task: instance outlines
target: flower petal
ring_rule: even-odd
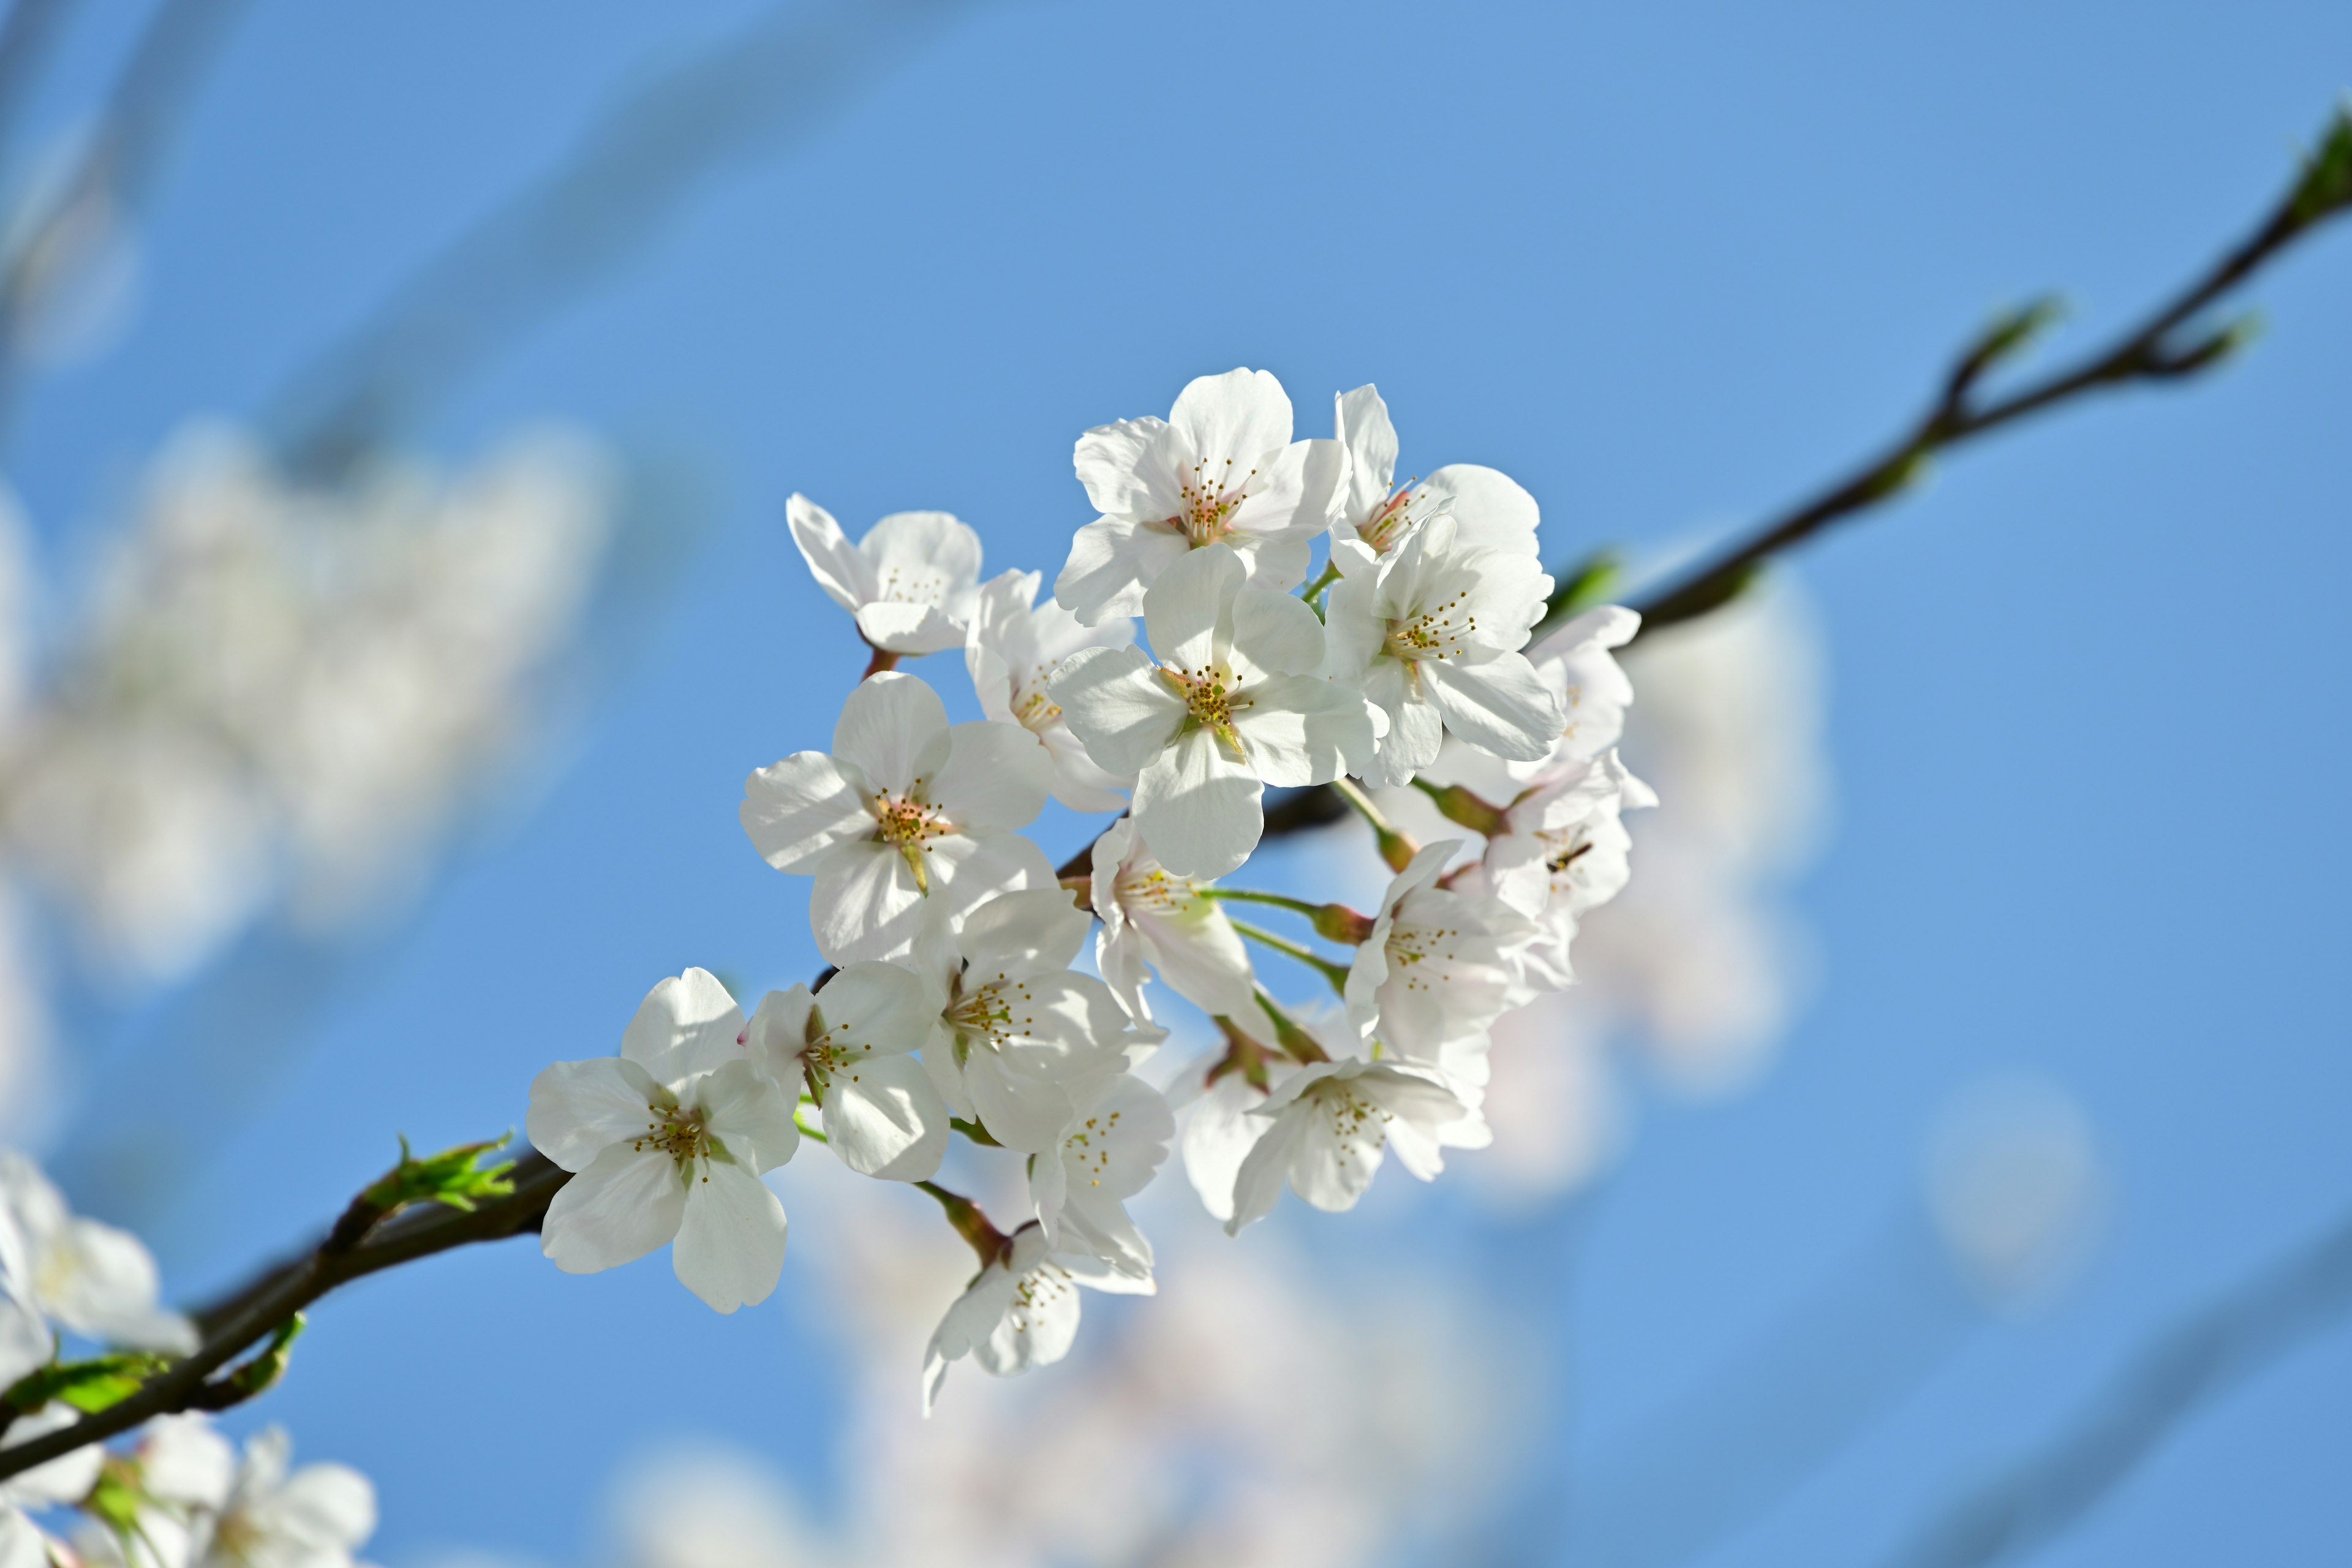
[[[1053,787],[1053,762],[1029,731],[1016,724],[977,720],[952,726],[948,757],[935,774],[926,776],[925,793],[960,829],[1019,829],[1036,818]]]
[[[1055,580],[1055,597],[1088,627],[1113,616],[1130,616],[1141,611],[1146,588],[1166,567],[1187,553],[1190,548],[1183,535],[1170,527],[1105,516],[1076,530],[1066,563]]]
[[[928,1040],[938,1009],[937,1000],[919,976],[895,963],[868,962],[849,963],[831,977],[814,998],[828,1039],[836,1046],[851,1047],[877,1056],[905,1054],[918,1049]]]
[[[833,515],[796,491],[787,500],[787,526],[816,582],[837,604],[853,612],[875,595],[871,566],[851,545]]]
[[[885,671],[867,677],[845,702],[833,739],[833,754],[858,768],[868,788],[901,795],[918,776],[934,776],[949,755],[950,733],[943,703],[930,688],[918,678],[898,671]]]
[[[794,754],[748,776],[739,820],[759,853],[777,870],[807,875],[827,851],[839,844],[874,834],[875,822],[859,783],[845,776],[832,756],[809,750]]]
[[[1229,545],[1218,543],[1192,551],[1163,570],[1145,595],[1143,611],[1146,633],[1160,661],[1189,674],[1199,674],[1223,662],[1232,641],[1232,611],[1236,593],[1247,576],[1243,563]]]
[[[758,1174],[786,1163],[797,1150],[801,1134],[794,1119],[800,1084],[795,1079],[789,1090],[750,1061],[733,1061],[697,1080],[688,1092],[703,1110],[706,1128],[737,1161]]]
[[[1323,668],[1326,657],[1325,625],[1301,598],[1253,584],[1243,587],[1234,596],[1232,614],[1232,645],[1238,672],[1244,660],[1257,672],[1300,676],[1316,674]]]
[[[531,1083],[525,1128],[527,1137],[542,1154],[566,1171],[580,1172],[610,1145],[628,1142],[646,1130],[650,1107],[660,1091],[644,1068],[621,1057],[554,1063],[542,1070]]]
[[[919,1060],[904,1055],[870,1058],[837,1073],[827,1090],[823,1108],[824,1129],[833,1152],[850,1169],[861,1174],[894,1181],[923,1181],[937,1172],[950,1135],[949,1109]]]
[[[1196,730],[1179,737],[1140,773],[1133,799],[1133,817],[1139,834],[1163,866],[1182,876],[1221,877],[1237,868],[1255,847],[1263,832],[1262,782],[1246,763],[1232,756],[1211,731]]]
[[[1538,529],[1540,509],[1528,490],[1496,469],[1475,464],[1453,464],[1435,469],[1418,489],[1424,500],[1415,510],[1427,510],[1433,502],[1456,520],[1460,545],[1516,555],[1534,556],[1538,553]]]
[[[976,908],[966,921],[958,944],[977,982],[984,979],[1018,978],[1066,969],[1075,960],[1092,924],[1088,915],[1077,907],[1073,893],[1057,887],[1003,894]]]
[[[636,1152],[625,1143],[612,1144],[555,1193],[541,1226],[541,1252],[567,1273],[592,1273],[631,1262],[670,1240],[677,1234],[686,1207],[686,1185],[672,1157],[657,1151]]]
[[[724,1314],[767,1299],[779,1280],[786,1247],[787,1220],[780,1200],[763,1183],[740,1165],[707,1161],[685,1190],[684,1210],[673,1249],[673,1267],[677,1279],[715,1310]]]
[[[1075,472],[1097,511],[1104,516],[1135,521],[1156,520],[1174,515],[1181,502],[1166,457],[1169,425],[1156,416],[1118,421],[1087,430],[1077,440],[1074,454]]]
[[[1346,772],[1349,758],[1370,753],[1375,740],[1363,701],[1335,683],[1318,676],[1275,676],[1248,687],[1249,704],[1234,708],[1233,725],[1244,742],[1250,770],[1267,784],[1286,787],[1326,783]]]
[[[876,647],[908,656],[920,656],[963,646],[967,628],[937,605],[877,601],[860,607],[855,616],[862,638]]]
[[[1557,698],[1522,654],[1503,652],[1478,663],[1425,659],[1422,671],[1425,686],[1447,728],[1471,744],[1507,759],[1533,761],[1548,755],[1564,723]]]
[[[746,1021],[724,985],[707,971],[691,967],[678,976],[662,980],[650,990],[624,1034],[620,1055],[644,1068],[655,1081],[669,1085],[694,1074],[710,1071],[726,1062],[749,1058],[741,1040]]]
[[[1080,650],[1063,664],[1049,680],[1051,699],[1063,708],[1066,721],[1097,763],[1114,773],[1137,774],[1164,749],[1187,716],[1186,705],[1157,674],[1150,658],[1140,649],[1131,647]]]
[[[1346,509],[1343,514],[1349,535],[1379,510],[1391,494],[1399,450],[1398,437],[1387,405],[1371,383],[1335,395],[1335,437],[1346,447],[1350,459]]]
[[[811,903],[812,926],[820,951],[830,963],[844,965],[859,961],[884,959],[912,950],[924,927],[926,898],[899,851],[877,841],[841,845],[816,868]]]
[[[1209,464],[1202,477],[1210,485],[1226,485],[1242,479],[1253,459],[1291,444],[1294,415],[1290,399],[1272,373],[1238,368],[1223,374],[1195,378],[1179,394],[1168,422],[1194,458]],[[1223,466],[1229,458],[1236,470],[1228,477]]]

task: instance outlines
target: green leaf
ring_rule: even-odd
[[[85,1413],[100,1412],[136,1392],[150,1378],[170,1366],[173,1358],[152,1352],[122,1351],[82,1361],[50,1364],[23,1377],[0,1396],[10,1409],[19,1414],[29,1414],[59,1400]]]
[[[510,1195],[513,1188],[507,1175],[515,1163],[510,1160],[486,1166],[480,1163],[486,1154],[508,1144],[511,1132],[501,1139],[462,1144],[420,1159],[413,1157],[405,1136],[401,1138],[402,1157],[398,1164],[362,1193],[361,1202],[382,1217],[417,1202],[436,1202],[470,1213],[478,1199]]]
[[[2339,105],[2316,148],[2305,155],[2302,174],[2291,205],[2296,222],[2307,225],[2352,205],[2352,105]]]

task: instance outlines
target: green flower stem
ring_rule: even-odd
[[[1302,1064],[1328,1061],[1329,1057],[1318,1041],[1287,1016],[1273,997],[1262,987],[1257,987],[1255,994],[1259,1005],[1275,1026],[1277,1042],[1287,1055]]]
[[[1347,968],[1322,957],[1304,946],[1239,921],[1231,921],[1232,927],[1240,934],[1294,959],[1318,971],[1332,986],[1336,992],[1343,995],[1348,972]]]
[[[1310,919],[1318,934],[1332,942],[1357,946],[1368,938],[1374,921],[1340,903],[1317,903],[1279,894],[1239,889],[1205,888],[1197,889],[1202,897],[1261,903],[1303,914]]]
[[[978,1255],[983,1268],[998,1259],[1007,1238],[986,1217],[974,1203],[929,1180],[921,1180],[911,1184],[935,1197],[945,1211],[950,1223]]]
[[[1342,574],[1335,561],[1328,561],[1325,569],[1313,582],[1307,584],[1301,591],[1301,596],[1320,620],[1326,616],[1323,595],[1328,587],[1339,579]]]
[[[1503,824],[1504,811],[1460,784],[1439,786],[1415,776],[1412,784],[1431,798],[1442,814],[1451,820],[1483,835],[1492,837]]]
[[[1368,821],[1376,835],[1381,857],[1393,871],[1402,871],[1421,847],[1412,838],[1393,826],[1353,779],[1343,776],[1333,781],[1330,787]]]

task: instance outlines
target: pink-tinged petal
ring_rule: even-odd
[[[1448,729],[1472,745],[1510,760],[1533,761],[1548,755],[1564,723],[1557,698],[1523,655],[1505,652],[1475,663],[1447,660],[1424,660],[1421,671],[1425,688]]]
[[[1148,655],[1132,646],[1080,650],[1057,668],[1048,686],[1053,700],[1063,709],[1066,722],[1097,764],[1114,773],[1136,774],[1161,752],[1185,720],[1187,707],[1157,673]]]
[[[1230,754],[1211,731],[1196,730],[1179,737],[1140,773],[1133,799],[1133,817],[1137,829],[1164,868],[1180,875],[1208,878],[1223,876],[1237,868],[1255,847],[1263,832],[1262,781],[1248,764]]]
[[[542,1222],[541,1252],[567,1273],[592,1273],[635,1261],[676,1237],[686,1207],[686,1184],[673,1158],[658,1150],[637,1152],[625,1143],[607,1148],[557,1192]]]
[[[1075,960],[1092,924],[1088,915],[1077,908],[1073,893],[1057,887],[1001,895],[976,908],[964,922],[959,945],[978,984],[1002,977],[1017,979],[1066,969]]]
[[[841,606],[853,612],[875,595],[871,566],[852,545],[831,513],[796,492],[787,501],[787,526],[818,585]]]
[[[1189,544],[1181,531],[1155,523],[1142,523],[1105,516],[1076,530],[1066,563],[1055,580],[1055,597],[1084,625],[1093,626],[1110,617],[1133,616],[1141,612],[1146,587],[1169,565],[1189,553]]]
[[[1335,437],[1346,447],[1350,462],[1344,517],[1349,531],[1373,516],[1386,501],[1393,486],[1400,443],[1387,406],[1373,384],[1370,384],[1335,395]]]
[[[1052,790],[1053,762],[1029,731],[1016,724],[978,720],[952,726],[948,757],[936,773],[925,776],[924,792],[960,830],[1014,830],[1034,820]]]
[[[1202,376],[1189,383],[1178,396],[1168,422],[1193,457],[1207,463],[1201,474],[1207,484],[1223,489],[1237,485],[1256,458],[1292,444],[1293,405],[1276,377],[1268,372],[1236,369],[1221,374]]]
[[[786,1247],[787,1222],[781,1202],[756,1176],[739,1165],[707,1161],[685,1190],[684,1210],[673,1249],[673,1268],[677,1279],[711,1308],[723,1314],[766,1300],[779,1280]]]
[[[651,988],[624,1034],[620,1055],[642,1067],[657,1082],[668,1084],[749,1055],[740,1042],[746,1020],[723,985],[707,971],[691,967],[678,976],[663,980]]]
[[[876,647],[908,656],[931,654],[964,645],[967,629],[937,605],[877,602],[860,607],[855,618],[863,639]]]
[[[531,1083],[525,1128],[527,1137],[542,1154],[564,1170],[579,1173],[612,1144],[625,1142],[646,1131],[661,1090],[644,1068],[621,1057],[554,1063],[541,1071]]]
[[[788,1090],[749,1060],[730,1063],[696,1081],[688,1091],[703,1110],[706,1128],[738,1162],[758,1174],[787,1163],[798,1148],[801,1134],[794,1119],[800,1083],[796,1077]]]
[[[1162,571],[1145,595],[1143,611],[1146,633],[1160,661],[1187,673],[1198,673],[1222,662],[1232,641],[1232,608],[1234,597],[1247,573],[1231,546],[1220,543],[1192,551]]]
[[[832,756],[814,751],[799,752],[749,775],[739,819],[755,848],[775,869],[807,875],[829,850],[843,843],[873,835],[876,825],[858,783],[845,776]]]
[[[1420,486],[1416,512],[1428,512],[1433,503],[1456,520],[1460,545],[1523,556],[1537,556],[1539,510],[1533,497],[1515,481],[1494,468],[1474,464],[1454,464],[1438,468]]]
[[[1324,624],[1301,598],[1251,584],[1241,588],[1233,602],[1231,644],[1238,671],[1244,660],[1258,673],[1300,676],[1318,674],[1324,668],[1327,651]]]
[[[935,776],[949,756],[950,735],[943,703],[930,687],[917,678],[893,670],[868,676],[845,700],[833,739],[833,754],[856,767],[870,789],[903,795],[917,778]]]
[[[870,1058],[835,1074],[823,1105],[824,1125],[833,1152],[855,1173],[887,1180],[913,1181],[927,1179],[937,1172],[950,1136],[949,1110],[920,1060],[908,1055]]]
[[[1166,456],[1168,425],[1163,420],[1149,416],[1093,427],[1078,437],[1074,453],[1075,472],[1096,510],[1104,516],[1140,521],[1173,517],[1181,504]]]
[[[921,932],[926,898],[899,851],[877,841],[842,846],[817,867],[811,901],[812,926],[821,952],[835,964],[887,958],[910,950]]]

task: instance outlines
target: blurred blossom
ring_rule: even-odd
[[[1822,651],[1810,614],[1783,582],[1711,615],[1643,638],[1618,654],[1635,690],[1621,749],[1627,765],[1657,792],[1658,807],[1625,816],[1636,874],[1618,900],[1584,916],[1577,932],[1574,988],[1543,998],[1496,1024],[1486,1110],[1496,1136],[1489,1152],[1462,1163],[1473,1181],[1496,1193],[1528,1197],[1570,1189],[1591,1177],[1612,1154],[1622,1131],[1606,1046],[1622,1041],[1637,1048],[1672,1086],[1688,1092],[1725,1092],[1759,1071],[1788,1026],[1805,981],[1807,942],[1780,890],[1811,863],[1822,840],[1829,791]],[[1390,790],[1379,798],[1398,824],[1424,841],[1464,836],[1416,790]]]
[[[2106,1206],[2107,1183],[2088,1121],[2066,1091],[2038,1077],[2012,1076],[1986,1080],[1961,1092],[1946,1109],[1927,1142],[1924,1171],[1928,1208],[1953,1261],[1968,1282],[1997,1306],[2030,1309],[2067,1285],[2094,1242]]]
[[[94,963],[126,979],[155,981],[184,975],[280,896],[298,930],[327,933],[408,890],[452,816],[532,735],[532,680],[570,632],[592,587],[607,531],[609,477],[597,455],[576,438],[546,433],[515,440],[466,473],[446,477],[419,465],[386,462],[331,490],[294,484],[242,433],[215,426],[184,431],[154,462],[138,513],[103,555],[85,611],[64,635],[39,692],[19,703],[0,751],[0,805],[9,853],[73,923]]]

